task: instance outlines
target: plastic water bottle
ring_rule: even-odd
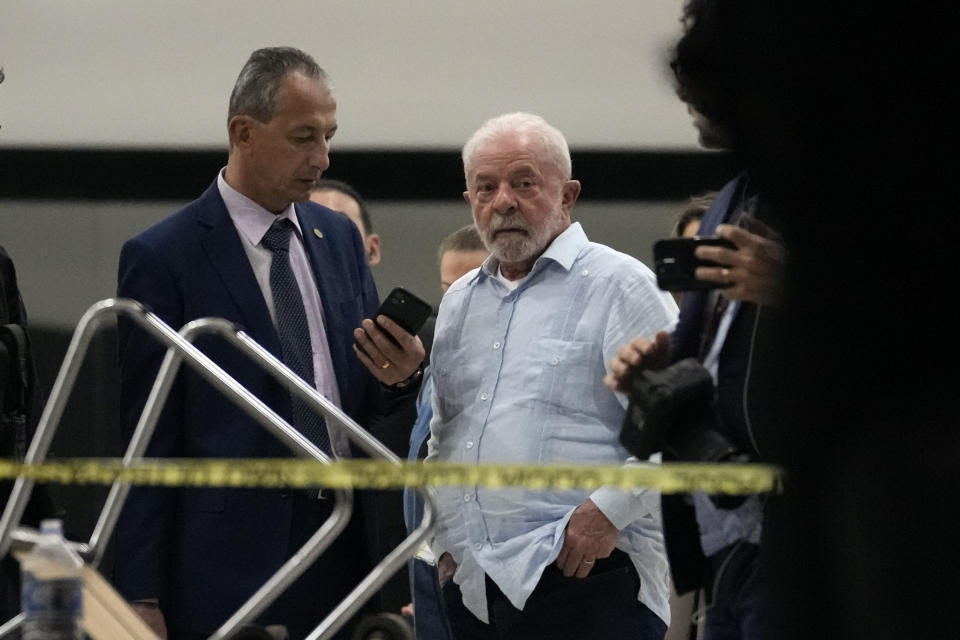
[[[80,624],[82,609],[82,581],[83,561],[68,545],[62,536],[62,522],[56,518],[41,521],[40,540],[21,562],[22,587],[21,592],[21,604],[25,617],[22,640],[76,640],[83,637]]]

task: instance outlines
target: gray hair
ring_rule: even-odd
[[[299,71],[311,78],[319,80],[329,89],[329,77],[310,55],[298,49],[290,47],[273,47],[259,49],[253,52],[241,70],[235,84],[230,98],[228,112],[228,121],[237,115],[248,115],[261,122],[269,122],[276,113],[276,96],[287,73]]]
[[[544,159],[559,170],[564,180],[569,180],[572,175],[572,164],[568,145],[562,133],[538,115],[524,112],[516,112],[498,116],[487,120],[469,139],[463,147],[462,156],[465,178],[469,175],[474,155],[482,145],[496,138],[507,134],[528,135],[541,142],[546,155]]]

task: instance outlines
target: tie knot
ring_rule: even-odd
[[[292,222],[287,218],[275,220],[262,239],[261,244],[273,252],[288,252],[291,235],[294,228]]]

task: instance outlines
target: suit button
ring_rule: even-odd
[[[290,497],[291,493],[289,490],[282,490],[279,495],[281,499],[285,499]]]

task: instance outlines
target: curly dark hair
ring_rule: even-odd
[[[784,20],[776,15],[776,4],[763,0],[686,0],[682,15],[683,34],[677,43],[670,63],[676,78],[676,90],[679,97],[707,119],[713,126],[721,128],[738,145],[754,126],[767,93],[787,68],[780,44]]]
[[[683,9],[682,21],[684,32],[677,44],[670,64],[676,77],[678,96],[717,126],[729,127],[732,123],[733,98],[731,94],[733,70],[737,68],[737,30],[730,28],[738,2],[719,2],[715,0],[688,0]]]

